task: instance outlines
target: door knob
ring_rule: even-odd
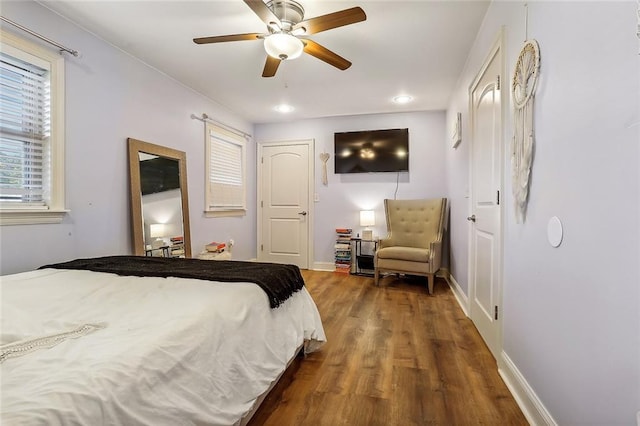
[[[299,212],[298,214],[304,216],[308,215],[307,214],[307,212],[305,211],[301,211],[303,212]]]
[[[476,218],[475,214],[466,218],[468,219],[466,220],[473,222],[477,221],[476,220]]]

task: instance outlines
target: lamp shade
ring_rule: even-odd
[[[150,237],[153,238],[157,238],[165,236],[165,225],[163,224],[150,224]]]
[[[268,55],[281,60],[294,59],[300,56],[303,50],[304,46],[301,40],[289,34],[283,33],[275,33],[268,36],[264,40],[264,46]]]
[[[375,215],[373,210],[364,210],[360,211],[360,225],[363,226],[371,226],[375,225]]]

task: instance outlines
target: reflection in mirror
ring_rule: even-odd
[[[154,255],[161,255],[165,249],[170,249],[171,257],[184,256],[183,241],[183,224],[181,194],[179,179],[179,160],[158,156],[139,151],[139,159],[142,213],[143,219],[143,232],[145,244],[145,252]]]
[[[129,138],[129,151],[134,248],[134,253],[138,255],[172,257],[191,257],[186,169],[186,156],[183,152]]]

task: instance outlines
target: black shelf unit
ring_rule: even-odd
[[[355,262],[352,274],[354,275],[367,276],[374,276],[374,254],[378,245],[378,240],[364,240],[360,238],[352,238],[355,248],[354,258]],[[365,251],[363,251],[363,243],[365,246]]]

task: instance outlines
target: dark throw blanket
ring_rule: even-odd
[[[97,258],[77,259],[72,261],[42,266],[38,269],[49,268],[83,270],[112,273],[120,275],[131,276],[175,277],[227,282],[249,282],[254,283],[261,287],[268,296],[271,308],[276,308],[297,291],[304,287],[304,281],[298,267],[294,265],[239,261],[214,261],[193,259],[133,256],[108,256]]]

